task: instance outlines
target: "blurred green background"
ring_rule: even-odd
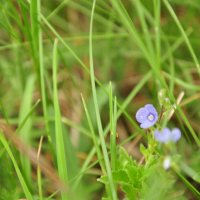
[[[68,175],[68,185],[74,187],[76,199],[101,199],[105,192],[104,185],[96,180],[103,174],[98,161],[96,153],[91,154],[94,144],[81,99],[81,93],[85,100],[91,119],[93,127],[98,139],[97,122],[94,109],[90,78],[89,43],[89,30],[92,4],[93,0],[28,0],[0,0],[0,108],[1,124],[6,124],[6,128],[1,128],[5,133],[5,140],[1,135],[0,154],[0,199],[4,200],[25,198],[38,199],[61,199],[56,183],[60,184],[59,176],[63,166],[67,165]],[[107,1],[97,0],[95,9],[92,39],[93,43],[93,51],[94,69],[96,80],[96,90],[103,128],[109,125],[109,82],[112,81],[113,93],[117,98],[119,104],[124,106],[117,122],[117,145],[124,147],[134,160],[139,162],[142,156],[139,149],[140,143],[147,144],[144,135],[135,121],[135,111],[146,103],[153,103],[160,112],[158,92],[163,89],[167,91],[166,95],[174,104],[180,93],[184,91],[184,96],[180,104],[180,108],[171,119],[169,126],[176,126],[180,128],[183,136],[177,148],[183,162],[191,167],[190,169],[182,167],[180,172],[184,178],[173,174],[173,179],[176,183],[172,191],[172,195],[165,199],[198,199],[200,184],[199,178],[200,168],[199,146],[200,94],[200,67],[198,63],[200,48],[199,44],[200,22],[200,7],[199,0],[153,0],[115,0]],[[41,155],[47,165],[40,169],[33,161],[40,145]],[[54,39],[58,38],[57,55],[57,70],[54,74],[58,79],[53,81],[53,61],[55,57]],[[123,199],[124,195],[119,186],[118,191],[118,199]],[[147,199],[159,199],[160,197],[154,198],[151,190]],[[109,153],[109,135],[105,139]],[[50,173],[44,172],[50,165]],[[56,132],[62,131],[60,137]],[[22,177],[17,172],[17,167]],[[153,191],[158,191],[157,186]],[[32,148],[29,153],[28,147]],[[61,160],[59,165],[59,155]],[[52,177],[47,176],[52,173]],[[165,178],[161,182],[166,182]]]

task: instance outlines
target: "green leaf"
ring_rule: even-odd
[[[134,188],[131,184],[127,184],[129,185],[124,185],[123,184],[122,189],[126,195],[126,197],[130,200],[138,199],[139,195],[139,190]]]
[[[125,183],[125,184],[129,182],[129,178],[127,172],[124,170],[121,170],[113,172],[113,177],[115,182],[121,183]]]
[[[136,163],[132,158],[126,151],[124,148],[120,147],[119,152],[119,159],[117,161],[117,168],[118,170],[126,168],[127,165],[136,165]]]
[[[142,144],[140,144],[140,152],[145,156],[143,157],[147,157],[148,153],[148,149]]]
[[[141,189],[140,188],[142,187],[143,173],[143,168],[142,166],[138,166],[128,165],[127,168],[127,173],[129,177],[130,182],[134,187],[135,188]]]

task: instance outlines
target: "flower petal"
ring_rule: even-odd
[[[141,123],[145,122],[149,113],[147,109],[143,108],[141,108],[137,111],[136,116],[136,120],[140,123]]]
[[[165,128],[161,131],[155,130],[154,132],[154,136],[155,140],[161,143],[165,143],[169,142],[171,138],[170,139],[170,134],[171,134],[169,129],[167,128]]]
[[[152,122],[151,122],[147,120],[141,124],[140,127],[144,129],[146,129],[152,126]]]
[[[152,104],[149,104],[145,105],[145,107],[148,111],[150,115],[151,113],[154,117],[154,120],[152,122],[152,126],[156,123],[158,119],[158,115],[157,111],[153,105]]]
[[[176,128],[171,131],[170,140],[174,142],[177,142],[181,137],[181,133],[180,129]]]
[[[157,110],[155,108],[152,104],[146,104],[145,107],[149,112],[150,114],[151,112],[154,116],[158,116]]]

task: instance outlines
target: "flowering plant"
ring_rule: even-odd
[[[145,160],[145,165],[151,165],[154,161],[155,156],[157,151],[155,146],[158,146],[158,143],[162,144],[175,143],[181,138],[181,132],[179,128],[175,128],[171,130],[169,128],[165,127],[166,128],[161,128],[162,124],[161,124],[164,111],[163,106],[160,114],[158,117],[158,113],[155,107],[151,104],[146,104],[145,106],[141,108],[136,112],[136,116],[135,116],[138,123],[140,123],[140,127],[146,130],[151,133],[147,135],[148,141],[148,148],[145,148],[142,144],[141,147],[141,152],[143,153]],[[169,111],[168,112],[169,116],[170,114],[169,110],[173,107],[169,105],[169,101],[163,100],[162,103],[167,101],[167,106],[165,106],[165,112]],[[163,164],[163,165],[165,169],[168,169],[170,165],[171,161],[167,163],[165,158]],[[164,156],[168,158],[172,157],[170,155]],[[172,148],[169,145],[168,148]],[[166,163],[168,164],[166,168]],[[166,120],[165,122],[164,124],[166,124]],[[167,159],[170,160],[172,159]],[[169,150],[168,153],[169,154]]]

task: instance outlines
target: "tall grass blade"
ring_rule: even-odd
[[[96,0],[94,0],[93,3],[91,14],[90,26],[90,30],[89,35],[90,33],[89,42],[89,48],[90,66],[90,74],[92,90],[94,104],[95,108],[95,112],[97,121],[98,129],[103,155],[105,161],[105,165],[109,183],[109,187],[112,195],[112,199],[115,200],[117,199],[117,195],[115,189],[112,174],[109,159],[108,152],[106,147],[106,143],[104,137],[102,125],[101,121],[100,114],[98,106],[98,102],[97,98],[95,82],[94,70],[93,61],[93,55],[92,38],[93,20],[95,8]]]
[[[15,158],[10,148],[8,143],[4,137],[2,131],[0,134],[0,140],[7,152],[10,158],[11,159],[15,169],[17,175],[23,190],[25,195],[28,200],[34,200],[33,196],[31,194],[24,178],[22,174]]]
[[[56,154],[58,170],[58,173],[61,179],[66,183],[68,182],[67,164],[67,160],[65,152],[64,140],[63,133],[63,129],[62,125],[60,109],[59,102],[58,94],[57,81],[57,48],[58,40],[56,39],[54,43],[53,50],[53,93],[53,98],[55,117],[55,129],[56,147]],[[68,198],[65,192],[61,192],[62,200],[67,200]]]

